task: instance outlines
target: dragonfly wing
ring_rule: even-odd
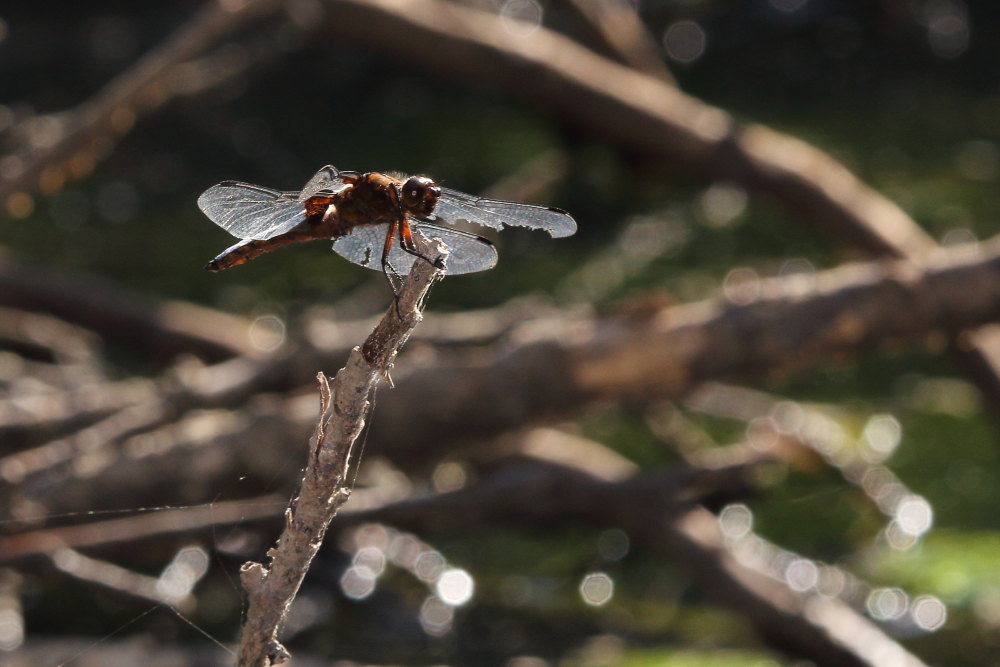
[[[493,267],[497,260],[496,250],[490,242],[475,235],[424,223],[411,225],[415,235],[442,239],[449,248],[450,253],[446,263],[446,273],[452,275],[482,271]],[[372,225],[359,225],[348,235],[334,240],[333,249],[347,260],[364,267],[382,271],[381,259],[385,238],[389,228],[388,224]],[[395,238],[389,254],[389,262],[399,275],[407,275],[417,257],[402,249],[398,238]]]
[[[466,221],[499,230],[507,226],[515,226],[546,230],[553,238],[572,236],[577,230],[576,222],[566,211],[553,207],[547,207],[521,203],[481,198],[446,188],[442,188],[442,194],[434,209],[434,216],[444,221],[451,222]]]
[[[450,252],[446,262],[446,274],[453,275],[471,273],[487,270],[494,267],[498,258],[496,249],[490,241],[474,234],[426,223],[421,223],[413,228],[414,233],[420,233],[427,238],[440,238],[448,247]]]
[[[349,261],[360,266],[377,270],[381,270],[381,254],[386,235],[389,228],[389,224],[381,224],[377,225],[356,225],[349,234],[335,239],[333,245],[333,250]],[[397,272],[404,273],[398,269],[409,267],[397,267]]]
[[[199,208],[215,223],[238,238],[252,240],[266,240],[291,230],[306,219],[305,209],[297,199],[298,193],[279,191],[250,184],[231,181],[225,181],[206,190],[198,199]]]
[[[311,197],[323,191],[330,193],[334,193],[347,186],[341,179],[341,172],[331,165],[327,165],[320,169],[303,187],[297,198],[299,202],[304,202]]]

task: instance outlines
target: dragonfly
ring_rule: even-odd
[[[466,274],[490,269],[497,263],[497,252],[492,242],[476,234],[449,226],[466,222],[496,230],[511,227],[542,229],[555,238],[572,236],[578,225],[567,212],[559,208],[483,198],[442,187],[426,176],[401,176],[378,172],[339,171],[329,164],[318,171],[299,191],[283,191],[236,181],[224,181],[203,192],[197,204],[210,220],[241,240],[214,258],[205,268],[210,271],[218,271],[245,263],[265,253],[289,244],[320,239],[333,240],[333,250],[354,264],[384,272],[394,292],[398,293],[402,275],[407,275],[416,258],[432,261],[421,254],[413,237],[438,238],[448,246],[450,252],[443,268],[446,274]]]

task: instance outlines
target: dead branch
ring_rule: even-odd
[[[66,382],[56,391],[0,399],[0,439],[12,443],[30,434],[31,440],[37,441],[70,431],[80,429],[116,411],[157,398],[156,383],[147,379],[131,378],[116,382],[106,382],[91,384],[82,383],[75,377],[73,385],[68,387]],[[7,456],[18,456],[18,453],[11,452],[0,459],[0,477],[4,477],[3,468]]]
[[[429,313],[419,329],[411,336],[411,341],[425,343],[436,348],[485,347],[501,342],[520,328],[530,326],[547,329],[567,320],[575,320],[591,311],[588,307],[580,307],[573,311],[558,307],[541,298],[531,296],[516,298],[497,307],[449,313]],[[325,358],[331,359],[346,355],[349,348],[347,341],[354,340],[370,331],[376,324],[378,318],[346,319],[336,310],[317,308],[308,313],[303,329],[309,346]]]
[[[686,404],[690,409],[720,417],[758,423],[758,430],[769,431],[760,435],[758,445],[768,450],[780,443],[793,444],[813,452],[842,475],[846,482],[856,487],[888,518],[897,521],[900,508],[915,501],[923,502],[922,497],[912,491],[888,468],[882,463],[892,452],[874,451],[856,446],[853,438],[819,407],[797,403],[798,423],[782,423],[778,406],[783,402],[763,392],[717,383],[706,383],[687,399]],[[903,538],[913,545],[924,533],[911,528],[909,533],[892,537],[898,546]],[[885,531],[893,531],[894,527],[890,524]]]
[[[587,22],[589,28],[595,32],[607,51],[611,53],[619,62],[635,70],[660,79],[667,83],[676,84],[675,79],[666,66],[660,49],[649,33],[638,14],[638,7],[620,0],[563,0],[562,4],[569,6]]]
[[[550,329],[532,328],[532,342],[477,362],[401,367],[396,374],[396,390],[382,393],[369,435],[371,447],[405,469],[433,465],[445,451],[545,420],[575,414],[593,401],[626,397],[680,399],[706,381],[788,372],[822,364],[889,341],[920,341],[935,332],[955,334],[1000,317],[1000,242],[943,253],[921,273],[904,263],[878,262],[846,266],[803,279],[800,275],[763,281],[753,287],[756,299],[739,305],[720,300],[671,307],[652,312],[647,317],[554,323]],[[228,461],[255,470],[256,463],[238,452],[261,451],[260,439],[277,437],[291,441],[308,431],[312,420],[297,397],[256,407],[252,412],[194,429],[176,428],[165,437],[153,431],[136,434],[132,450],[157,452],[156,457],[113,460],[115,469],[102,475],[99,485],[92,479],[60,480],[60,494],[52,494],[48,483],[45,497],[82,506],[98,506],[111,497],[128,498],[151,491],[143,481],[151,477],[169,484],[169,469],[181,475],[187,470],[221,473],[217,448],[226,448]],[[186,466],[162,466],[166,454],[184,458]]]
[[[92,558],[70,548],[61,548],[49,554],[52,564],[63,573],[80,580],[108,588],[120,593],[159,603],[164,602],[174,604],[180,601],[165,596],[157,589],[158,578],[137,573],[113,563]]]
[[[742,611],[767,641],[822,665],[879,667],[889,664],[905,667],[922,667],[924,663],[871,622],[840,601],[817,593],[797,594],[783,584],[744,567],[726,550],[716,517],[703,508],[696,508],[671,520],[664,535],[662,527],[654,526],[644,534],[638,520],[632,523],[636,535],[656,542],[664,538],[670,542],[669,552],[688,566],[701,585],[719,599]]]
[[[473,82],[503,87],[547,105],[606,138],[648,154],[659,156],[681,169],[693,169],[713,180],[735,180],[792,206],[800,218],[829,227],[839,239],[878,251],[888,250],[897,255],[921,255],[934,247],[933,241],[899,207],[858,180],[844,166],[816,147],[758,125],[738,126],[727,113],[687,95],[663,81],[612,62],[543,27],[522,38],[511,34],[496,15],[437,0],[343,0],[330,15],[330,28],[347,39],[358,40]]]
[[[441,442],[478,440],[542,419],[575,413],[588,402],[600,398],[681,398],[704,381],[792,371],[829,362],[836,355],[850,355],[887,341],[917,341],[934,332],[955,334],[1000,318],[1000,242],[983,243],[980,253],[968,247],[937,255],[921,273],[905,262],[854,264],[817,274],[805,282],[801,277],[770,279],[755,285],[756,299],[740,305],[718,300],[666,308],[641,321],[608,319],[558,332],[553,338],[522,346],[484,366],[439,366],[414,370],[411,375],[398,378],[396,391],[380,397],[380,410],[371,427],[370,440],[394,461],[404,467],[432,460]]]
[[[92,637],[34,637],[22,646],[4,655],[11,665],[71,665],[75,667],[135,667],[139,665],[169,665],[212,666],[230,664],[231,658],[220,648],[206,644],[197,647],[168,640],[159,641],[151,638],[148,633],[124,639],[109,638],[96,644]],[[295,658],[295,667],[329,667],[330,661],[315,655],[307,655],[297,652]],[[170,616],[171,612],[165,607],[151,607],[147,604],[144,611],[140,605],[136,605],[136,609],[143,616]]]
[[[492,522],[507,521],[563,525],[568,521],[621,527],[647,547],[679,561],[693,571],[700,583],[720,600],[747,615],[761,633],[783,649],[806,656],[824,665],[878,665],[873,656],[888,648],[908,654],[870,623],[839,602],[793,593],[782,584],[737,563],[726,551],[714,517],[692,505],[707,488],[728,488],[754,465],[741,463],[727,468],[657,472],[611,481],[553,461],[548,455],[549,462],[505,469],[485,480],[459,491],[357,511],[347,508],[332,526],[336,529],[376,521],[433,534],[460,534]],[[179,511],[171,512],[165,521],[154,515],[147,517],[148,527],[132,518],[24,535],[22,540],[10,536],[2,541],[3,553],[22,547],[21,555],[57,549],[64,544],[92,546],[117,539],[146,539],[159,530],[173,532],[211,519],[206,507],[193,520]],[[222,521],[236,521],[247,508],[234,504],[216,508]],[[256,519],[276,516],[270,501],[258,504]],[[868,633],[862,642],[852,633],[859,628]],[[814,618],[820,609],[828,609],[824,616]]]
[[[567,521],[580,521],[589,526],[618,526],[644,546],[682,564],[713,597],[745,615],[763,637],[782,650],[824,665],[873,667],[886,664],[878,657],[888,651],[901,657],[900,665],[916,666],[923,664],[870,622],[844,604],[815,594],[800,594],[761,573],[745,568],[727,551],[715,515],[684,500],[686,493],[677,487],[680,480],[689,484],[694,480],[674,471],[642,474],[620,482],[608,482],[568,466],[538,463],[528,468],[508,469],[466,489],[358,513],[346,512],[334,523],[338,528],[347,523],[377,521],[419,532],[462,534],[494,521],[565,526]]]
[[[147,540],[180,535],[190,536],[227,526],[260,526],[266,529],[277,523],[286,504],[285,499],[277,495],[266,495],[253,498],[209,503],[203,505],[177,508],[152,508],[127,517],[91,521],[78,525],[51,527],[0,536],[0,561],[15,562],[28,557],[52,553],[62,548],[83,549],[119,544],[133,544]],[[549,429],[534,429],[515,439],[513,451],[529,461],[571,466],[599,481],[622,482],[635,476],[638,470],[635,464],[609,449],[586,439]],[[764,455],[721,464],[714,462],[704,466],[690,466],[664,475],[663,482],[677,493],[677,503],[692,502],[706,494],[740,487],[752,468],[770,460]],[[354,491],[350,505],[345,507],[333,527],[338,530],[346,526],[391,517],[393,521],[407,521],[409,501],[386,500],[378,488]],[[432,513],[443,520],[448,513]]]
[[[290,657],[278,641],[278,631],[331,521],[351,493],[346,483],[353,445],[363,426],[373,389],[382,378],[387,377],[394,358],[420,320],[423,303],[432,284],[443,272],[429,262],[418,260],[406,281],[402,292],[361,348],[353,350],[346,365],[328,386],[325,375],[319,374],[321,397],[320,417],[310,444],[310,453],[297,498],[293,500],[285,515],[286,525],[275,547],[269,551],[269,567],[249,561],[241,569],[241,580],[248,595],[248,609],[240,644],[238,662],[241,667],[260,667],[283,663]],[[435,247],[427,242],[421,250],[424,256],[446,259],[448,250],[438,241]]]
[[[568,39],[541,27],[523,38],[506,31],[496,15],[437,0],[343,0],[331,27],[347,38],[376,42],[385,50],[421,60],[431,66],[479,84],[485,82],[531,96],[615,142],[664,158],[669,164],[696,170],[712,180],[731,180],[767,194],[796,211],[796,219],[824,228],[837,240],[875,254],[919,261],[937,246],[933,239],[900,207],[859,180],[844,165],[812,145],[758,124],[737,125],[729,114],[681,92],[671,84],[603,58]],[[954,351],[993,405],[1000,405],[1000,330],[987,329],[969,334]]]
[[[62,364],[88,364],[97,368],[101,340],[92,332],[47,315],[8,308],[0,308],[0,344],[7,345],[36,347],[55,363]]]
[[[735,489],[762,458],[727,465],[633,475],[634,467],[623,461],[592,471],[592,452],[579,451],[581,440],[559,434],[554,443],[552,432],[538,432],[524,441],[523,452],[532,463],[507,467],[479,483],[456,492],[362,509],[348,506],[333,525],[338,530],[372,521],[385,522],[412,530],[441,534],[465,533],[490,522],[507,521],[564,525],[567,520],[622,527],[635,539],[690,568],[703,586],[721,601],[747,615],[762,635],[784,650],[811,658],[825,665],[880,665],[875,656],[886,649],[900,652],[908,660],[916,660],[867,621],[841,602],[794,593],[779,582],[736,562],[725,547],[714,516],[692,505],[707,492]],[[144,517],[144,523],[132,518],[13,536],[0,541],[0,552],[22,556],[68,544],[92,546],[120,539],[134,540],[187,528],[203,528],[213,515],[225,522],[252,519],[244,505],[229,503],[212,509],[204,508],[187,518],[181,510]],[[257,519],[273,520],[275,509],[271,503],[258,502],[252,508]]]
[[[69,275],[22,261],[0,253],[0,305],[35,312],[41,311],[93,331],[108,340],[123,342],[131,348],[141,344],[168,358],[185,351],[212,360],[218,360],[236,355],[257,356],[261,355],[250,342],[247,323],[240,318],[207,308],[177,301],[160,301],[146,297],[92,276]]]
[[[12,534],[0,536],[0,553],[5,561],[13,561],[30,556],[52,553],[63,548],[78,549],[120,543],[132,543],[155,537],[175,535],[193,535],[213,528],[276,520],[286,506],[287,499],[276,495],[266,495],[260,497],[179,508],[155,508],[128,517]]]
[[[274,0],[244,0],[237,2],[214,0],[205,5],[192,19],[105,87],[91,99],[63,115],[58,122],[62,135],[49,144],[50,137],[41,142],[29,134],[28,144],[10,156],[20,167],[0,181],[0,202],[15,193],[39,189],[51,192],[67,180],[85,175],[93,166],[98,154],[107,152],[111,144],[133,127],[137,115],[162,104],[172,94],[165,82],[176,66],[199,55],[225,35],[252,20],[280,9],[283,3]]]
[[[347,341],[360,338],[377,324],[377,320],[367,319],[345,322],[335,317],[315,315],[306,323],[307,344],[288,343],[280,350],[264,358],[239,357],[208,366],[192,363],[183,363],[155,381],[135,379],[8,401],[0,401],[0,436],[17,434],[36,441],[45,437],[60,436],[35,446],[0,457],[0,478],[14,483],[44,473],[45,479],[33,480],[32,486],[48,486],[80,455],[96,455],[99,448],[106,465],[119,465],[122,449],[144,450],[141,439],[156,440],[160,456],[168,456],[173,449],[191,450],[185,443],[184,415],[190,411],[243,405],[258,393],[286,391],[297,386],[315,368],[343,364],[349,352]],[[432,316],[413,338],[441,347],[484,346],[516,329],[515,325],[548,328],[575,315],[533,301],[519,300],[498,309]],[[231,442],[238,450],[231,450],[229,460],[256,468],[237,454],[247,440],[244,436]],[[224,430],[211,429],[223,438],[238,425],[227,419]],[[258,432],[261,428],[260,418],[248,419],[243,427]],[[134,480],[144,476],[132,463],[124,463]],[[205,419],[194,417],[200,432],[204,432]],[[303,415],[304,411],[290,407],[288,415]],[[480,357],[486,353],[481,350],[469,355]],[[133,497],[133,504],[145,502]],[[77,497],[71,492],[64,498]]]

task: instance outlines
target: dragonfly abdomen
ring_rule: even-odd
[[[244,240],[222,252],[205,266],[206,270],[215,272],[243,264],[267,252],[289,244],[316,239],[330,238],[329,234],[310,225],[304,229],[299,229],[265,240]]]

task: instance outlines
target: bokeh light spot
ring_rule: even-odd
[[[581,597],[588,605],[597,606],[601,606],[610,601],[613,596],[614,588],[614,583],[610,576],[602,572],[597,572],[586,575],[581,582],[579,589]]]
[[[445,493],[458,490],[464,487],[468,480],[468,474],[464,465],[457,462],[445,462],[438,465],[435,469],[432,476],[432,482],[436,491],[440,493]]]
[[[815,563],[807,559],[800,558],[791,562],[785,570],[785,581],[792,590],[799,592],[804,592],[810,590],[816,586],[819,580],[819,571]]]
[[[744,305],[753,302],[760,296],[761,288],[761,281],[756,271],[748,267],[741,267],[730,270],[723,282],[723,293],[726,299],[736,305]]]
[[[745,536],[751,531],[753,524],[753,515],[751,510],[744,504],[733,504],[725,507],[719,514],[719,522],[720,528],[726,538],[733,540],[737,540]]]
[[[364,566],[352,566],[345,571],[341,578],[340,583],[341,588],[346,597],[356,600],[361,600],[370,596],[375,589],[376,583],[376,576],[371,570]]]
[[[866,604],[870,616],[875,619],[885,621],[897,619],[907,611],[908,601],[906,593],[898,588],[878,588],[871,591],[867,599]]]
[[[428,583],[436,581],[440,578],[446,565],[446,561],[442,554],[435,550],[425,550],[418,555],[414,561],[412,571],[420,580]]]
[[[499,13],[503,27],[511,35],[517,37],[526,37],[538,30],[541,25],[544,13],[541,5],[535,0],[506,0],[501,7]]]
[[[444,603],[453,606],[460,606],[465,604],[472,598],[474,591],[474,581],[472,577],[467,571],[455,568],[443,572],[438,579],[435,587],[438,596]]]
[[[250,325],[249,336],[251,344],[260,351],[269,352],[277,349],[284,343],[286,336],[286,326],[282,319],[275,315],[263,315],[256,318]]]
[[[668,27],[664,34],[663,41],[668,56],[673,60],[680,63],[690,63],[700,58],[705,52],[707,41],[707,37],[704,30],[698,23],[687,20],[681,20],[674,23]]]
[[[190,594],[199,580],[207,573],[209,566],[209,558],[207,553],[201,546],[190,546],[180,550],[170,564],[166,567],[156,583],[156,591],[167,600],[176,601],[182,600]]]
[[[867,461],[875,463],[881,462],[889,458],[901,442],[902,436],[902,427],[896,418],[890,415],[879,415],[871,418],[865,426],[862,435],[862,455]]]
[[[898,504],[895,513],[895,519],[903,532],[916,537],[924,534],[931,528],[933,521],[933,510],[926,498],[916,495],[909,495]]]
[[[598,537],[598,551],[602,558],[608,561],[617,561],[622,559],[628,554],[630,546],[630,540],[628,535],[623,531],[619,529],[611,529],[602,532]]]
[[[711,227],[727,227],[737,220],[746,210],[748,198],[745,190],[737,184],[726,182],[722,182],[714,184],[705,191],[701,198],[701,207],[704,218]]]
[[[432,595],[427,597],[421,607],[419,618],[422,628],[426,634],[437,637],[445,634],[451,629],[454,619],[454,608],[437,597]]]
[[[933,632],[943,626],[947,619],[947,607],[941,600],[933,596],[927,595],[916,597],[911,608],[911,616],[915,624],[922,629],[929,632]]]
[[[361,567],[365,567],[377,577],[381,575],[385,570],[386,560],[385,554],[380,548],[372,546],[367,546],[358,550],[353,557],[353,565]]]

